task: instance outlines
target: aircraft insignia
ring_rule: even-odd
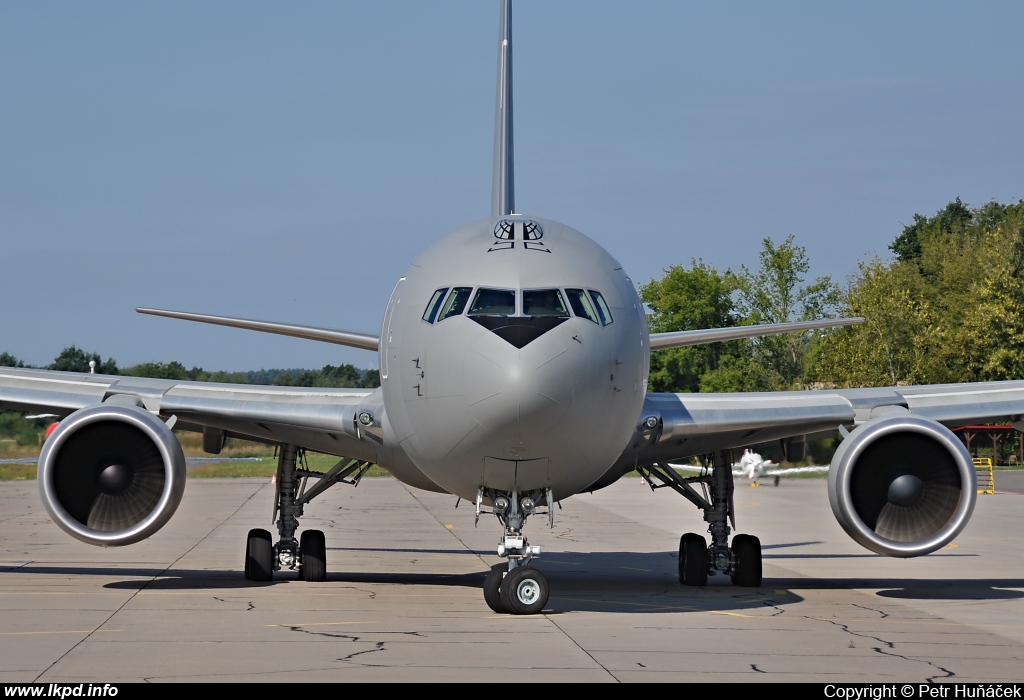
[[[552,252],[541,242],[544,234],[543,229],[538,222],[530,220],[523,220],[502,219],[497,222],[494,228],[495,241],[487,251],[491,252],[501,250],[510,250],[515,248],[516,241],[520,242],[526,250],[536,250],[548,253]]]

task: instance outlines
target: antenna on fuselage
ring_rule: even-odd
[[[499,39],[498,77],[492,193],[492,217],[499,217],[514,213],[513,121],[512,78],[512,49],[511,0],[502,0]]]

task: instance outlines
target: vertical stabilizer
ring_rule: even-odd
[[[497,217],[514,213],[513,121],[512,86],[512,45],[511,0],[502,0],[499,39],[498,81],[496,111],[494,156],[492,194],[492,216]]]

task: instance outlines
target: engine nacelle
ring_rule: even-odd
[[[47,439],[40,456],[37,477],[43,502],[52,519],[65,531],[80,540],[97,546],[117,546],[135,543],[152,535],[170,519],[180,502],[185,486],[186,464],[180,444],[164,422],[143,408],[129,405],[104,403],[79,410],[63,420]]]
[[[970,518],[976,499],[976,474],[970,455],[959,439],[940,423],[909,414],[895,414],[872,419],[857,428],[842,442],[833,459],[829,474],[829,498],[833,511],[841,526],[856,542],[877,553],[898,557],[915,557],[932,552],[948,544],[959,534]]]

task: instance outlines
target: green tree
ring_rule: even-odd
[[[822,339],[815,356],[819,381],[845,386],[980,381],[1024,378],[1024,200],[1011,205],[994,202],[972,209],[957,199],[929,218],[915,213],[913,226],[905,228],[892,246],[897,258],[888,265],[876,260],[862,265],[845,292],[844,312],[865,316],[866,324],[840,330]]]
[[[72,345],[64,349],[47,368],[52,370],[90,373],[89,361],[95,361],[95,371],[100,374],[117,375],[118,371],[116,362],[112,357],[104,362],[98,353],[89,353]]]
[[[14,368],[26,367],[23,361],[5,351],[5,352],[0,353],[0,366],[7,367],[16,367]]]
[[[204,372],[194,378],[198,381],[205,381],[217,383],[250,384],[254,383],[245,372],[228,372],[223,370],[208,373]]]
[[[738,322],[733,296],[737,286],[735,276],[728,272],[722,273],[700,260],[692,260],[689,269],[676,264],[667,269],[663,277],[640,286],[640,297],[652,311],[648,318],[651,332],[666,332],[736,326]],[[700,390],[701,376],[719,367],[723,357],[737,354],[741,346],[737,342],[708,344],[693,347],[669,349],[653,353],[651,359],[650,386],[653,391],[694,392]]]
[[[20,445],[35,445],[39,441],[39,436],[43,429],[42,424],[50,419],[27,419],[22,412],[0,412],[0,438],[13,439]]]
[[[363,384],[363,388],[376,388],[381,386],[380,373],[378,369],[368,369],[364,371]]]
[[[738,276],[738,308],[745,324],[778,323],[834,317],[841,295],[839,288],[829,277],[819,277],[809,284],[803,284],[810,268],[805,247],[796,245],[794,236],[790,235],[782,244],[775,244],[769,237],[763,240],[760,255],[760,268],[754,273],[743,265]],[[805,362],[813,342],[811,334],[783,334],[758,338],[749,341],[753,358],[765,371],[754,374],[748,371],[744,376],[758,377],[756,389],[793,389],[804,385]],[[755,386],[746,385],[739,388],[754,390]]]
[[[174,361],[168,363],[154,362],[142,363],[120,370],[122,375],[164,379],[187,380],[191,378],[189,373],[181,363]]]
[[[898,263],[887,265],[877,258],[870,261],[858,263],[858,272],[851,277],[841,307],[842,316],[862,316],[866,323],[847,327],[822,335],[814,348],[814,370],[816,378],[835,386],[853,387],[907,384],[922,381],[924,352],[929,342],[928,337],[933,331],[931,310],[920,294],[922,279],[915,265]]]
[[[344,364],[339,366],[326,365],[320,372],[315,382],[314,386],[344,388],[355,388],[364,386],[363,381],[363,372],[350,364]]]
[[[932,217],[926,217],[914,213],[912,225],[904,226],[902,233],[889,246],[899,262],[919,262],[923,254],[922,239],[930,239],[937,235],[959,235],[973,222],[974,214],[958,197]]]
[[[741,352],[723,357],[718,367],[705,373],[700,377],[699,388],[700,392],[772,391],[776,390],[782,382],[780,375],[764,364],[751,350],[752,346],[749,341],[742,341]]]
[[[937,381],[980,381],[1021,378],[1024,374],[1024,268],[1021,252],[1024,241],[1024,201],[1009,206],[992,202],[972,211],[972,226],[961,237],[933,242],[934,251],[925,250],[925,259],[930,251],[934,258],[949,256],[950,260],[944,261],[934,287],[942,296],[942,342],[933,350],[932,377]]]
[[[760,253],[760,266],[755,273],[742,265],[739,273],[721,272],[699,260],[692,261],[689,269],[676,265],[667,269],[663,277],[641,286],[640,296],[650,309],[649,324],[652,332],[665,332],[812,319],[833,316],[840,297],[839,288],[827,277],[816,278],[811,284],[803,284],[810,268],[805,247],[796,245],[792,235],[778,245],[769,238],[764,239]],[[812,338],[806,335],[791,334],[661,351],[652,354],[650,386],[653,391],[750,391],[794,388],[805,384],[806,359],[812,345]]]

